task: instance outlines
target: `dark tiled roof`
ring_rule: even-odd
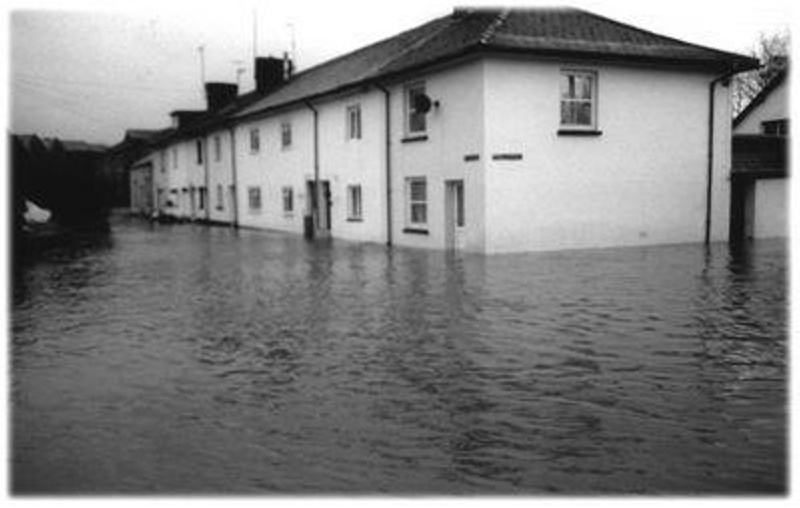
[[[767,99],[772,92],[774,90],[785,81],[788,71],[785,67],[774,75],[764,87],[735,118],[733,124],[734,128],[738,126],[751,112]]]
[[[755,68],[758,62],[751,58],[688,43],[643,30],[578,9],[562,8],[554,9],[539,8],[535,9],[456,9],[452,15],[436,19],[418,27],[352,52],[299,73],[281,88],[248,106],[238,108],[233,116],[240,117],[298,102],[480,51],[512,52],[540,56],[555,56],[670,65],[694,66],[719,72]]]
[[[378,42],[296,74],[288,83],[255,103],[238,111],[234,116],[240,116],[256,111],[298,101],[354,85],[374,78],[382,74],[382,69],[405,51],[412,50],[435,34],[452,25],[452,19],[448,16],[433,20],[418,27],[401,33],[395,36]]]

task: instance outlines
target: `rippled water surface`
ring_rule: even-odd
[[[529,493],[782,493],[786,490],[787,264],[786,242],[759,242],[744,256],[732,256],[724,244],[707,253],[697,245],[482,257],[347,243],[310,244],[295,236],[189,225],[161,226],[122,221],[107,236],[77,238],[66,245],[39,253],[15,271],[11,353],[13,488],[17,493]]]

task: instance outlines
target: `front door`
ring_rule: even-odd
[[[465,211],[464,188],[463,180],[452,180],[446,181],[445,190],[445,232],[447,247],[451,249],[463,249],[465,238]]]
[[[317,207],[317,214],[314,218],[315,224],[314,230],[315,237],[326,237],[330,235],[331,227],[331,210],[332,200],[329,181],[325,180],[319,180],[319,189],[317,189],[314,181],[307,181],[307,188],[310,199],[310,214],[314,216],[314,208]]]

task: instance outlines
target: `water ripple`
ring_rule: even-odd
[[[15,272],[12,323],[13,484],[15,492],[526,493],[780,493],[786,490],[786,243],[758,242],[746,256],[732,255],[721,244],[708,253],[693,245],[484,257],[335,242],[324,246],[281,234],[189,226],[154,226],[124,221],[115,225],[110,238],[89,239],[40,253]]]

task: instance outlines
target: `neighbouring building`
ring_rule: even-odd
[[[730,238],[735,241],[757,238],[786,237],[789,232],[789,187],[787,154],[789,142],[789,97],[788,70],[784,69],[776,74],[763,89],[734,120],[733,141],[733,161],[731,179],[732,189]]]
[[[679,41],[576,9],[456,9],[453,13],[295,74],[287,58],[259,58],[256,62],[256,91],[240,97],[225,84],[207,84],[208,108],[201,112],[175,112],[174,130],[151,145],[151,152],[138,162],[153,164],[153,203],[164,215],[328,237],[439,249],[451,248],[490,253],[726,240],[729,232],[731,117],[729,79],[735,73],[757,67],[755,59]]]
[[[136,164],[140,159],[150,153],[152,149],[150,143],[164,130],[128,129],[122,141],[113,146],[107,151],[101,170],[101,175],[107,207],[129,207],[131,211],[147,215],[151,214],[156,210],[152,201],[152,169],[146,164]]]
[[[24,210],[25,201],[50,212],[54,221],[65,226],[94,223],[101,219],[107,211],[106,188],[101,174],[103,161],[107,147],[82,141],[75,141],[41,137],[34,135],[11,135],[10,139],[15,225],[19,225],[19,219]]]

